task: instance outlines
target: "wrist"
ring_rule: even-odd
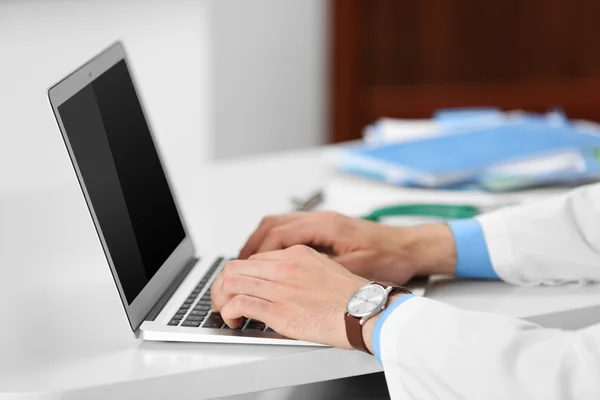
[[[446,224],[429,224],[411,228],[413,240],[411,242],[409,251],[412,256],[412,262],[416,271],[416,275],[449,274],[454,274],[456,270],[457,256],[457,252],[456,245],[452,231]]]
[[[373,334],[375,326],[379,318],[382,316],[383,312],[373,317],[366,321],[364,325],[362,330],[364,343],[371,354],[375,354],[373,346]],[[395,293],[389,297],[387,305],[388,307],[394,302],[401,297],[407,295],[404,293]]]

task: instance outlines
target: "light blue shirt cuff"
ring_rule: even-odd
[[[407,300],[415,296],[412,294],[407,294],[402,296],[397,299],[386,308],[380,315],[375,325],[372,335],[372,345],[374,353],[381,365],[382,363],[380,352],[380,342],[381,330],[384,323],[388,316],[392,314],[394,310]]]
[[[492,265],[482,228],[477,220],[473,219],[467,219],[463,220],[457,220],[449,222],[449,226],[454,236],[457,250],[456,276],[465,277],[499,279]]]

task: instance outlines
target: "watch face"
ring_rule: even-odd
[[[384,288],[378,285],[372,284],[363,287],[356,291],[349,299],[347,305],[347,309],[348,313],[356,317],[362,317],[367,316],[380,309],[385,303],[387,297]]]

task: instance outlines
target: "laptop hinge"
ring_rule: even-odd
[[[187,276],[192,269],[200,259],[198,258],[192,258],[168,287],[163,294],[151,309],[148,314],[144,319],[146,321],[153,321],[162,310],[168,301],[172,296],[183,281]]]

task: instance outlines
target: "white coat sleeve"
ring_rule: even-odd
[[[600,399],[600,324],[578,331],[565,331],[543,328],[531,323],[508,317],[485,313],[461,310],[434,300],[414,296],[403,303],[382,324],[380,340],[380,355],[392,399],[407,400],[411,399],[478,400],[506,399],[517,400],[541,399],[545,400]]]
[[[546,200],[508,208],[481,216],[478,220],[482,228],[492,265],[497,275],[506,282],[522,285],[535,285],[542,284],[553,285],[576,281],[600,281],[600,183],[579,188],[564,195]]]
[[[374,333],[373,344],[383,366],[392,399],[565,399],[600,399],[600,324],[576,332],[545,328],[517,319],[498,315],[462,310],[427,298],[411,297],[380,317]],[[600,281],[600,185],[596,184],[575,190],[566,195],[541,202],[501,210],[478,218],[493,268],[500,278],[512,284],[560,284],[573,281]]]

